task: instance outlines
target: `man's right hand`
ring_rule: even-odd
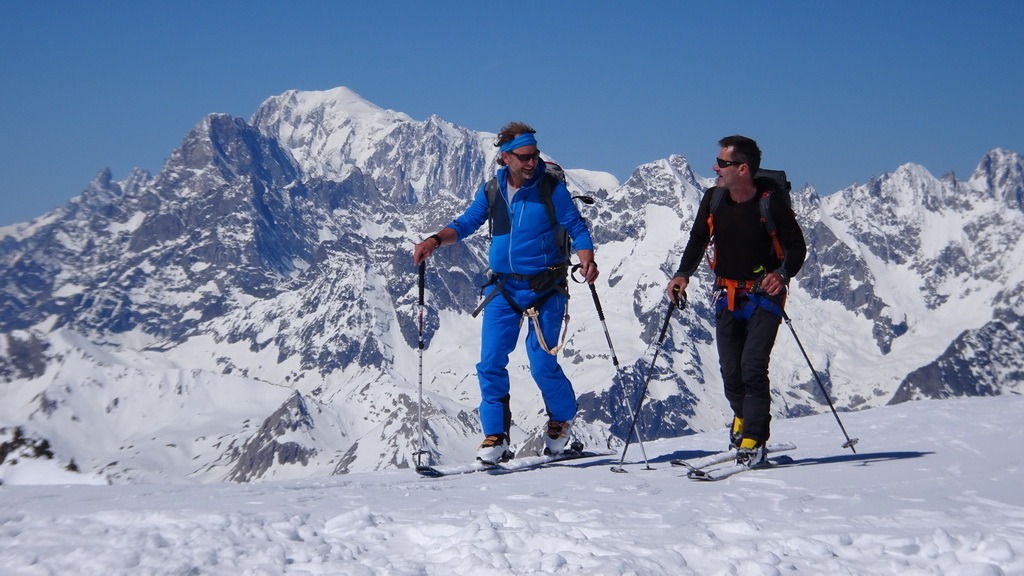
[[[415,245],[413,252],[413,264],[418,265],[431,256],[436,249],[440,247],[440,246],[433,236],[426,239]]]
[[[688,279],[681,277],[673,277],[668,284],[666,290],[666,297],[674,304],[678,302],[679,296],[680,293],[684,292],[688,285]]]

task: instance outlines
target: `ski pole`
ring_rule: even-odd
[[[419,448],[413,455],[417,466],[422,466],[421,458],[426,455],[428,459],[428,465],[432,464],[429,451],[426,450],[424,436],[423,403],[423,366],[424,332],[425,286],[425,260],[418,265],[418,294],[419,314],[418,329],[419,339],[418,343],[419,365],[418,392],[418,414]]]
[[[630,430],[626,437],[626,442],[620,460],[619,465],[611,468],[613,472],[625,473],[626,471],[622,466],[633,434],[635,430],[640,411],[650,383],[653,376],[653,371],[658,356],[661,350],[662,345],[666,336],[667,330],[673,311],[677,308],[681,310],[685,308],[686,304],[686,292],[675,289],[676,300],[671,302],[660,332],[656,347],[654,356],[651,363],[635,410],[633,414]]]
[[[628,412],[633,413],[631,402],[625,386],[625,382],[616,353],[614,349],[601,304],[594,284],[589,284],[589,288],[610,350],[612,362],[615,367],[623,393],[623,396]],[[645,469],[652,470],[647,457],[641,434],[637,430],[637,438],[643,457],[645,465]]]
[[[822,392],[834,416],[847,441],[841,446],[844,448],[850,448],[856,455],[855,444],[860,440],[856,438],[851,439],[847,433],[833,404],[819,376],[811,363],[811,361],[793,327],[792,322],[785,310],[780,308],[784,320],[791,332],[810,369]]]

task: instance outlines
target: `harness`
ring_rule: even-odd
[[[564,345],[567,337],[570,318],[567,305],[564,312],[563,329],[559,343],[553,347],[549,346],[544,337],[539,318],[539,309],[546,301],[557,293],[563,293],[568,299],[569,295],[566,283],[568,269],[566,265],[555,266],[535,275],[527,275],[508,273],[492,273],[487,283],[481,286],[481,295],[488,286],[494,286],[473,312],[472,316],[476,318],[492,299],[501,294],[510,306],[520,317],[520,327],[524,316],[529,318],[533,323],[540,347],[546,352],[552,355],[557,355]],[[505,280],[528,281],[531,289],[539,295],[524,307],[520,307],[504,286]]]
[[[731,311],[734,319],[741,321],[748,321],[757,308],[761,308],[781,318],[787,295],[784,290],[780,298],[774,299],[760,288],[764,275],[757,279],[742,281],[716,277],[714,299],[716,313],[725,310]],[[736,308],[737,297],[747,300],[742,307]]]
[[[715,284],[716,289],[716,294],[715,298],[718,309],[725,307],[730,311],[735,311],[736,295],[744,295],[756,291],[757,287],[757,280],[751,280],[745,281],[716,277]],[[725,296],[724,300],[721,296]]]

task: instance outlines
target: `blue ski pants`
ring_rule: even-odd
[[[481,357],[477,370],[481,393],[480,416],[484,435],[507,434],[511,422],[510,401],[510,380],[507,366],[510,354],[517,345],[522,321],[527,322],[526,350],[530,365],[531,374],[540,391],[550,419],[558,421],[569,421],[575,417],[577,409],[575,393],[570,382],[557,362],[557,357],[546,352],[539,344],[534,324],[511,305],[502,294],[498,294],[485,306],[482,324]],[[556,291],[539,306],[539,320],[545,341],[549,347],[557,346],[568,299],[564,293]],[[530,289],[526,280],[517,280],[508,277],[502,287],[522,311],[540,296]],[[490,290],[496,290],[497,286],[490,286]]]

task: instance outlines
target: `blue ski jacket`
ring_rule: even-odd
[[[508,177],[506,166],[497,171],[500,194],[505,203],[496,210],[506,209],[508,218],[502,218],[498,212],[492,227],[493,236],[489,252],[489,267],[494,273],[534,275],[563,262],[557,240],[538,186],[546,171],[544,162],[538,162],[538,167],[532,179],[524,184],[509,203],[507,191]],[[588,227],[572,200],[564,183],[559,182],[551,192],[556,219],[572,239],[574,250],[594,248]],[[473,201],[463,214],[447,225],[456,231],[460,241],[474,232],[488,220],[489,210],[485,182],[480,185]]]

